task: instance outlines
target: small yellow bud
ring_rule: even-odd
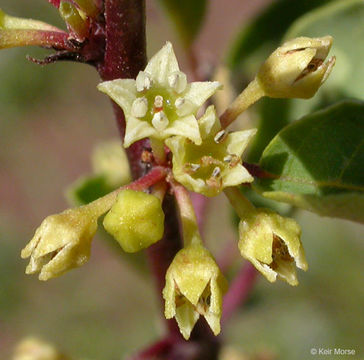
[[[299,226],[293,219],[285,218],[267,209],[258,209],[239,222],[239,248],[242,256],[251,262],[269,281],[274,282],[277,276],[292,285],[298,284],[295,266],[306,271],[308,267],[300,237],[301,231]]]
[[[0,35],[2,30],[33,30],[56,31],[62,31],[54,26],[48,24],[41,21],[30,19],[20,18],[11,16],[5,13],[0,9]]]
[[[222,309],[222,298],[227,289],[227,283],[215,261],[209,251],[200,244],[192,244],[178,252],[166,273],[166,284],[163,292],[163,296],[165,300],[165,315],[167,319],[175,317],[183,337],[187,340],[190,336],[192,330],[200,315],[204,316],[207,322],[215,335],[219,334],[220,330],[220,320]]]
[[[10,48],[18,46],[39,45],[50,45],[49,41],[54,39],[47,38],[47,33],[52,34],[52,37],[55,38],[56,33],[62,33],[63,31],[53,26],[38,20],[20,18],[11,16],[5,13],[0,8],[0,49]]]
[[[35,338],[30,337],[21,341],[16,347],[14,353],[13,360],[67,360],[68,358],[60,353],[51,345],[45,342]]]
[[[328,77],[335,63],[335,57],[331,57],[326,63],[324,62],[331,47],[333,39],[330,35],[319,38],[315,38],[301,37],[293,39],[285,43],[274,51],[260,68],[257,77],[258,82],[265,95],[274,98],[309,98],[313,96]]]
[[[115,203],[105,217],[103,224],[106,230],[117,240],[124,251],[132,253],[148,247],[162,238],[164,230],[164,214],[162,209],[161,202],[156,196],[139,191],[128,190],[124,190],[119,193]]]
[[[88,27],[86,22],[77,8],[72,4],[66,1],[60,1],[59,12],[61,16],[66,23],[69,29],[73,31],[76,36],[80,39],[78,40],[84,40],[88,33]]]
[[[30,261],[26,269],[26,274],[33,274],[39,272],[39,280],[47,280],[51,278],[56,277],[73,268],[81,266],[88,261],[90,254],[90,248],[92,239],[97,229],[97,220],[99,215],[89,206],[82,206],[82,207],[66,210],[61,213],[49,216],[45,219],[36,231],[34,236],[25,248],[21,251],[21,257],[26,258],[30,257]]]
[[[74,1],[88,16],[95,17],[99,12],[99,10],[95,4],[96,3],[92,0],[74,0]]]

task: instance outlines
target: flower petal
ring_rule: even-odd
[[[125,116],[128,116],[131,112],[132,104],[136,98],[137,93],[136,89],[135,80],[133,79],[117,79],[110,81],[102,82],[97,86],[98,90],[106,94],[113,100],[122,108],[125,113]]]
[[[195,144],[200,145],[202,141],[198,124],[197,120],[194,115],[190,115],[180,119],[175,120],[172,125],[165,129],[163,132],[166,135],[179,135],[192,140]]]
[[[212,82],[194,82],[189,84],[185,93],[183,96],[187,101],[189,101],[195,105],[197,111],[205,101],[215,93],[218,89],[222,87],[220,83],[216,81]]]
[[[247,146],[251,138],[256,134],[257,130],[258,129],[250,129],[248,130],[233,132],[228,135],[227,142],[228,143],[227,148],[228,153],[239,156],[240,157],[243,153]]]
[[[189,339],[191,332],[194,326],[199,318],[199,313],[195,311],[193,306],[187,302],[186,303],[176,309],[176,313],[175,317],[178,324],[180,330],[184,338],[187,340]]]
[[[230,169],[226,170],[223,174],[223,187],[235,186],[239,185],[243,183],[249,183],[253,181],[254,181],[254,179],[246,169],[241,164],[237,164],[236,166]]]
[[[219,119],[216,115],[215,107],[212,105],[207,108],[205,113],[198,121],[198,122],[200,129],[201,138],[203,139],[207,138],[210,134],[215,134],[221,129],[221,125]]]
[[[145,72],[149,73],[154,81],[158,82],[159,84],[164,86],[169,87],[168,78],[173,72],[179,71],[179,68],[177,60],[173,50],[172,44],[169,42],[167,42],[160,51],[155,54],[149,61],[145,69]]]
[[[150,136],[158,134],[156,130],[147,122],[131,116],[127,118],[126,127],[124,141],[124,148],[128,148],[131,144],[137,141]]]

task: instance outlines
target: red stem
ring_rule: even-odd
[[[145,4],[144,0],[105,0],[106,41],[104,61],[100,69],[100,73],[103,80],[111,80],[119,78],[136,78],[139,71],[144,69],[146,64],[146,46],[145,23]]]
[[[158,166],[159,167],[154,167],[151,171],[142,177],[127,185],[122,188],[124,189],[128,189],[137,191],[141,191],[147,189],[158,182],[164,178],[165,178],[168,173],[169,170],[166,168]]]
[[[144,69],[146,64],[145,15],[145,0],[105,0],[106,43],[104,61],[97,64],[100,75],[103,80],[111,80],[119,78],[136,78],[139,71]],[[165,284],[165,274],[176,253],[180,250],[182,245],[179,228],[178,218],[173,196],[166,195],[163,202],[163,208],[165,215],[165,230],[163,238],[155,244],[148,248],[147,252],[152,274],[155,280],[160,299],[162,300],[161,294]],[[165,321],[169,336],[173,341],[167,353],[162,354],[158,359],[163,360],[184,360],[191,359],[191,347],[195,354],[193,358],[197,360],[217,360],[219,345],[204,321],[199,321],[196,325],[189,342],[183,341],[174,319]],[[149,170],[141,161],[141,153],[149,143],[145,141],[139,141],[128,148],[127,152],[133,178],[137,179]],[[114,104],[114,109],[121,136],[124,137],[125,127],[125,121],[123,111]]]
[[[48,2],[52,4],[54,6],[58,8],[59,8],[60,2],[60,0],[48,0]]]
[[[272,178],[270,179],[277,177],[272,174],[267,172],[261,168],[258,164],[253,164],[245,162],[243,162],[243,165],[253,177],[258,178],[262,178],[262,179],[266,178],[267,179]]]
[[[171,349],[175,343],[175,339],[170,337],[168,337],[154,343],[149,347],[143,350],[137,354],[130,357],[128,360],[142,360],[157,359],[169,353]]]
[[[145,68],[146,64],[145,14],[145,0],[105,0],[106,43],[104,61],[97,66],[102,80],[111,80],[119,78],[135,78],[139,72]],[[165,282],[165,274],[174,256],[181,247],[178,220],[173,198],[167,195],[163,202],[163,209],[166,215],[165,222],[165,232],[163,238],[147,250],[150,266],[155,279],[160,298]],[[145,141],[139,141],[128,148],[127,153],[133,178],[137,179],[149,170],[141,161],[141,153],[149,143]],[[122,139],[125,133],[125,118],[122,110],[114,103],[114,111]],[[179,332],[173,319],[166,322],[169,333],[178,336]]]
[[[230,286],[230,287],[224,298],[223,309],[223,314],[222,323],[225,323],[233,314],[236,310],[244,304],[248,297],[256,281],[258,273],[257,271],[251,263],[247,262],[243,266]]]
[[[205,223],[206,216],[205,215],[207,208],[208,199],[204,196],[200,194],[196,193],[192,193],[190,194],[191,198],[191,202],[192,201],[196,216],[199,229],[200,229],[200,233],[203,234],[203,231]]]

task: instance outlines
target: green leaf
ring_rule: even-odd
[[[274,2],[269,6],[248,25],[244,24],[243,28],[235,41],[228,57],[228,62],[231,68],[235,69],[239,66],[247,67],[252,70],[254,75],[261,63],[269,54],[274,48],[278,46],[280,40],[292,22],[306,12],[330,2],[330,0],[317,0],[303,1],[279,0]]]
[[[254,188],[268,198],[288,203],[325,216],[338,217],[360,222],[364,222],[364,174],[363,170],[364,158],[364,102],[347,100],[307,116],[298,121],[287,126],[273,139],[263,153],[260,164],[263,169],[272,175],[269,179],[258,179],[254,184]]]
[[[279,99],[263,98],[258,105],[259,117],[258,131],[257,136],[253,137],[253,142],[249,151],[248,158],[248,162],[258,162],[263,151],[268,144],[277,133],[285,126],[289,123],[288,116],[290,109],[290,102],[286,99]]]
[[[159,2],[165,10],[170,17],[174,24],[185,46],[188,47],[190,46],[197,35],[199,31],[203,21],[207,6],[207,1],[205,0],[159,0]]]
[[[364,50],[364,2],[361,0],[338,0],[307,14],[296,21],[288,31],[285,36],[285,40],[300,36],[318,37],[317,36],[331,35],[334,39],[331,54],[337,56],[337,62],[329,78],[314,98],[306,101],[292,100],[290,119],[296,119],[308,113],[314,109],[322,108],[324,104],[331,104],[345,97],[350,97],[363,99],[364,89],[364,68],[363,64]]]
[[[72,204],[78,206],[82,205],[87,204],[107,194],[116,188],[111,186],[106,176],[104,175],[92,175],[90,176],[84,176],[76,181],[68,187],[66,191],[66,195]]]

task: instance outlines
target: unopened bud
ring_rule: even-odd
[[[265,95],[274,98],[309,98],[313,96],[328,77],[335,63],[335,57],[331,57],[326,63],[324,62],[332,45],[333,39],[330,35],[319,38],[315,38],[301,37],[293,39],[285,43],[274,51],[260,68],[257,76],[257,80]]]

